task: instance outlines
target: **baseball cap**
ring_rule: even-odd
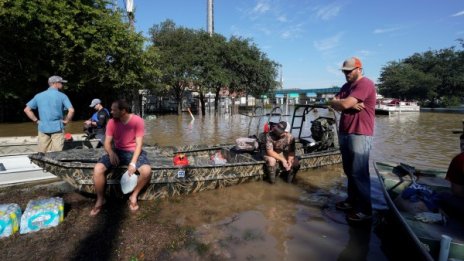
[[[362,68],[362,64],[359,58],[355,57],[351,57],[351,58],[346,59],[343,63],[341,70],[348,71],[354,70],[354,69],[358,68]]]
[[[97,98],[96,98],[92,100],[90,106],[88,107],[94,107],[98,104],[101,104],[101,100]]]
[[[48,82],[49,83],[57,83],[55,82],[67,83],[68,81],[63,79],[62,77],[54,75],[54,76],[49,77]]]
[[[290,127],[291,127],[289,123],[287,122],[285,122],[286,126],[285,128],[285,132],[290,132]]]
[[[281,121],[273,127],[272,131],[275,135],[279,136],[286,132],[287,128],[289,129],[287,122],[283,121]]]

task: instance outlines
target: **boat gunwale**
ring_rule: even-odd
[[[378,177],[384,196],[390,208],[398,219],[413,241],[424,258],[425,257],[428,261],[433,261],[435,260],[428,251],[424,248],[423,244],[409,225],[400,212],[397,208],[390,196],[387,190],[381,173],[377,164],[383,164],[382,162],[374,162],[374,168]],[[388,166],[393,166],[388,164],[384,164]]]
[[[168,170],[185,169],[208,168],[236,167],[239,166],[252,166],[265,164],[265,160],[257,160],[252,157],[245,154],[236,154],[248,161],[240,162],[235,162],[231,163],[229,162],[222,164],[216,164],[194,165],[179,166],[169,165],[152,165],[151,167],[152,171],[159,170]],[[93,168],[97,162],[84,163],[77,161],[63,161],[52,158],[47,156],[46,153],[35,153],[27,156],[33,161],[36,161],[50,164],[64,168],[72,169],[75,168]],[[213,147],[215,148],[202,149],[188,150],[188,152],[196,152],[209,151],[219,149],[223,149],[225,148]],[[115,169],[123,169],[127,167],[126,165],[121,165]],[[187,152],[187,150],[182,151],[178,151],[173,153],[174,154],[183,152]],[[169,158],[166,156],[160,156],[162,157]]]

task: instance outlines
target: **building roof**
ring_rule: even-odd
[[[277,97],[278,94],[278,96],[290,94],[312,94],[310,95],[317,94],[323,94],[334,93],[334,94],[339,92],[341,88],[339,87],[330,87],[332,88],[328,88],[308,89],[283,89],[275,90],[274,93]]]

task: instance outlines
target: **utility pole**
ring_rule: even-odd
[[[143,110],[142,99],[143,92],[142,90],[134,89],[130,88],[132,89],[128,90],[132,99],[131,104],[132,102],[132,112],[139,115],[143,118]],[[134,18],[135,16],[133,10],[134,12],[134,0],[124,0],[125,2],[125,6],[128,19],[129,23],[129,30],[135,31],[135,23]]]
[[[213,0],[207,0],[207,31],[211,37],[214,32],[214,5]]]
[[[134,1],[132,0],[125,0],[126,10],[128,16],[129,22],[129,26],[130,24],[131,29],[134,29],[134,12],[133,14]]]

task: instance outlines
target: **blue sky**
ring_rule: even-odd
[[[419,0],[361,1],[285,0],[214,0],[215,32],[228,37],[234,35],[252,39],[255,44],[273,60],[282,65],[284,88],[323,88],[342,85],[345,80],[339,69],[344,59],[353,56],[361,57],[364,67],[364,74],[376,82],[382,69],[388,62],[406,58],[415,53],[458,46],[457,38],[464,38],[464,0]],[[206,29],[206,0],[134,0],[136,25],[136,30],[148,35],[148,28],[167,19],[172,19],[177,25],[197,29]],[[120,7],[124,6],[123,1],[119,0]]]

